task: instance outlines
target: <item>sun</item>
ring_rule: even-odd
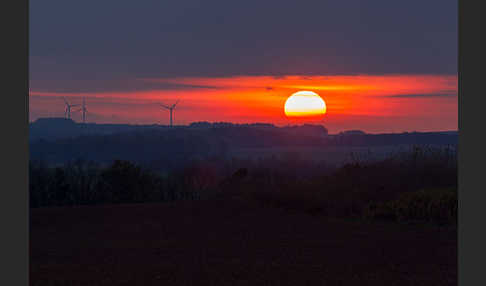
[[[291,117],[314,117],[324,115],[326,112],[326,105],[324,101],[317,93],[310,91],[299,91],[294,93],[286,100],[284,109],[286,116]]]

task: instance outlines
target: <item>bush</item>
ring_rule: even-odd
[[[397,200],[381,203],[370,203],[365,210],[364,217],[375,219],[387,219],[405,222],[424,222],[447,223],[456,223],[457,219],[457,188],[438,188],[434,189],[424,189],[414,192],[403,193]]]
[[[128,161],[116,161],[104,168],[93,162],[74,162],[63,166],[49,167],[41,162],[30,162],[30,195],[31,207],[116,203],[147,202],[202,199],[221,196],[226,197],[236,196],[256,201],[264,205],[317,215],[317,214],[335,217],[364,217],[399,221],[416,220],[453,221],[457,215],[457,192],[447,188],[457,185],[457,157],[454,149],[419,148],[415,147],[411,151],[392,155],[383,160],[357,161],[345,165],[339,168],[334,168],[308,160],[303,160],[290,156],[286,158],[271,157],[257,160],[214,158],[210,160],[194,159],[184,166],[159,174]]]
[[[101,173],[101,177],[103,181],[103,186],[102,191],[111,195],[111,201],[116,203],[121,202],[125,203],[130,202],[136,202],[153,201],[160,189],[159,183],[156,177],[151,173],[127,161],[116,160],[110,167]]]
[[[153,173],[130,162],[117,160],[110,166],[103,168],[92,162],[85,162],[79,161],[56,167],[47,167],[43,162],[30,162],[30,176],[29,180],[30,190],[30,207],[60,206],[73,205],[88,205],[108,203],[122,203],[156,201],[165,200],[167,191],[164,187],[162,178]]]

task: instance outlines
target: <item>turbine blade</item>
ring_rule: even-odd
[[[172,108],[176,108],[175,107],[179,102],[181,100],[177,100],[176,103],[173,104]]]
[[[63,99],[66,105],[70,105],[69,104],[65,97],[63,95]]]
[[[167,109],[170,109],[170,107],[163,104],[160,104],[161,106]]]

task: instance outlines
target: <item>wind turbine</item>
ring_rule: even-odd
[[[82,105],[80,109],[74,110],[75,112],[82,111],[83,124],[87,123],[86,122],[86,116],[88,109],[87,111],[85,97],[83,97],[83,101]]]
[[[162,104],[160,104],[162,107],[168,109],[170,112],[170,127],[174,126],[173,125],[173,111],[178,103],[179,101],[178,99],[173,105],[169,106]]]
[[[79,104],[69,104],[69,103],[64,96],[63,99],[65,103],[66,107],[65,112],[65,117],[67,116],[68,119],[71,119],[71,107],[79,106]]]
[[[87,123],[86,122],[86,116],[87,110],[86,106],[85,97],[83,97],[83,103],[81,108],[80,110],[84,113],[82,114],[83,120],[83,124]]]

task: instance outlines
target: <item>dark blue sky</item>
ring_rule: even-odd
[[[30,72],[32,89],[50,91],[91,91],[153,88],[135,81],[128,83],[127,79],[146,77],[205,76],[305,74],[453,74],[457,74],[457,1],[446,0],[368,1],[349,0],[339,1],[252,1],[156,1],[152,0],[136,1],[100,1],[32,0],[30,4]]]

